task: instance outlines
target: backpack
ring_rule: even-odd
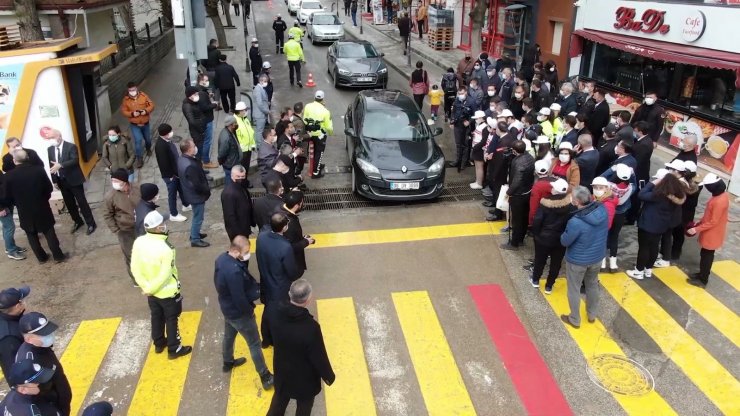
[[[446,73],[443,77],[441,84],[442,89],[446,95],[455,95],[457,91],[457,79],[455,75],[456,74]]]

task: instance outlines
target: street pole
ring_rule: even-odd
[[[409,34],[407,42],[408,42],[407,49],[407,64],[410,68],[411,66],[411,36],[412,38],[411,29],[412,24],[411,21],[411,0],[408,0],[408,15],[407,15],[409,23],[409,28],[408,32]]]
[[[197,82],[197,63],[194,45],[193,14],[191,1],[186,0],[182,2],[184,11],[185,40],[186,44],[186,52],[188,63],[190,85],[195,85]]]
[[[359,0],[362,1],[362,2],[360,6],[360,34],[363,34],[363,20],[364,20],[363,16],[363,12],[365,4],[365,0]]]

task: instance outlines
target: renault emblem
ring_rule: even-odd
[[[403,174],[404,173],[407,173],[407,169],[408,170],[406,166],[402,166],[401,170]]]

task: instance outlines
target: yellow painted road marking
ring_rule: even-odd
[[[670,267],[668,268],[655,270],[654,274],[688,304],[691,308],[695,310],[706,320],[737,346],[740,346],[740,317],[715,298],[705,290],[686,283],[686,275],[676,267]]]
[[[174,360],[169,360],[166,349],[163,353],[155,354],[153,345],[150,349],[127,414],[141,416],[173,416],[177,415],[183,389],[187,375],[192,354],[178,358]],[[183,312],[179,320],[179,328],[182,344],[189,346],[194,345],[202,311],[191,311]]]
[[[740,264],[731,260],[715,261],[712,267],[712,271],[719,277],[724,280],[738,291],[740,291]]]
[[[352,297],[320,300],[317,301],[318,316],[329,358],[336,376],[335,384],[326,387],[325,392],[327,416],[376,416],[376,410],[366,361],[361,340],[357,318]]]
[[[602,354],[611,354],[626,357],[625,353],[610,336],[601,321],[597,319],[593,324],[583,322],[579,330],[563,324],[587,360]],[[650,393],[640,396],[634,396],[612,393],[613,397],[629,415],[673,415],[677,414],[658,392],[653,389]],[[552,295],[543,295],[557,316],[571,313],[567,299],[567,285],[558,283],[554,285]],[[586,316],[585,303],[581,301],[581,316]],[[603,279],[609,279],[606,275]]]
[[[434,416],[452,416],[475,415],[476,413],[455,361],[427,292],[423,291],[392,293],[393,300],[409,352],[429,415]]]
[[[235,349],[235,357],[245,356],[249,362],[232,370],[227,409],[227,415],[262,415],[266,414],[273,396],[273,389],[264,391],[259,375],[255,369],[247,344],[241,335],[237,334]],[[273,368],[273,347],[262,350],[268,369]],[[257,305],[255,312],[257,323],[259,329],[264,309],[264,305]]]
[[[494,235],[498,235],[506,224],[503,220],[496,222],[483,222],[420,227],[388,229],[330,233],[311,235],[317,242],[308,248],[327,248],[351,246],[408,242],[449,238]],[[252,239],[252,252],[256,249],[255,239]]]
[[[61,362],[72,389],[73,393],[71,405],[71,414],[75,415],[79,412],[90,387],[105,356],[109,346],[121,321],[121,318],[112,318],[108,319],[90,320],[81,322],[62,357]]]
[[[658,304],[638,285],[624,273],[617,273],[601,279],[601,283],[623,309],[646,331],[662,350],[709,399],[719,410],[728,415],[740,415],[740,382],[734,377],[708,352],[696,341]]]

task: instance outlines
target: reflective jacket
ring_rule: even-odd
[[[294,38],[289,40],[284,44],[283,49],[284,52],[288,61],[304,61],[304,56],[303,51],[298,41]]]
[[[137,238],[134,243],[131,256],[131,271],[136,282],[145,294],[162,299],[173,297],[180,293],[180,283],[178,279],[178,273],[175,263],[175,248],[168,240],[168,235],[148,233]]]
[[[238,141],[242,152],[251,151],[256,149],[256,143],[254,135],[254,131],[249,119],[237,115],[235,117],[237,124],[237,129],[235,132]]]
[[[288,30],[287,32],[289,36],[292,34],[294,39],[300,42],[304,34],[304,32],[300,27],[294,26],[289,29]]]
[[[306,125],[306,129],[309,133],[311,137],[318,137],[321,135],[322,131],[328,135],[333,135],[333,126],[330,111],[320,102],[314,101],[306,105],[303,114],[303,120]],[[320,129],[311,131],[311,125],[318,122]]]

